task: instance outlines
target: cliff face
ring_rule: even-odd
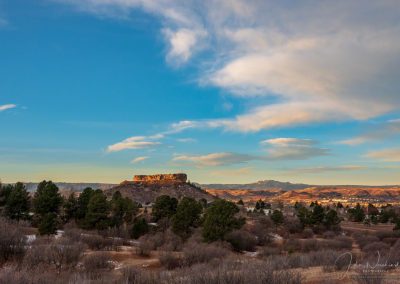
[[[114,187],[105,191],[106,195],[111,197],[114,192],[119,191],[124,196],[132,199],[143,204],[151,202],[154,202],[157,197],[163,195],[168,195],[179,199],[183,197],[190,197],[198,200],[203,198],[210,202],[216,198],[200,188],[191,184],[186,183],[187,179],[187,175],[182,173],[177,174],[140,175],[136,175],[133,179],[133,181],[125,181]]]
[[[147,175],[135,175],[133,179],[134,182],[151,183],[186,183],[187,179],[187,175],[183,173],[178,173],[176,174],[167,174]]]

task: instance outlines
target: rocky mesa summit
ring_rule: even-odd
[[[157,197],[163,195],[168,195],[179,199],[183,197],[190,197],[198,200],[203,198],[209,201],[213,200],[215,197],[203,190],[199,187],[187,181],[187,175],[183,173],[177,173],[173,174],[166,174],[144,175],[135,175],[132,180],[125,180],[118,185],[109,189],[105,190],[106,196],[112,196],[116,191],[120,192],[122,196],[130,198],[140,203],[144,204],[154,202]]]
[[[180,183],[186,183],[187,181],[187,175],[183,173],[177,173],[175,174],[166,174],[146,175],[135,175],[133,179],[133,183],[154,183],[156,184],[169,183],[173,184]],[[132,183],[131,181],[126,181],[123,183]]]

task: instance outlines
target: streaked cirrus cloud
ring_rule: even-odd
[[[0,112],[3,111],[10,109],[15,108],[18,106],[14,104],[6,104],[4,105],[0,105]]]
[[[166,55],[167,61],[180,64],[188,61],[201,51],[206,50],[202,59],[208,64],[201,65],[199,82],[216,86],[236,96],[241,96],[257,102],[258,97],[274,97],[274,104],[256,104],[237,116],[224,119],[208,119],[208,123],[192,123],[192,127],[219,127],[233,131],[253,132],[271,128],[331,121],[365,120],[395,111],[400,108],[400,84],[397,78],[400,73],[400,24],[399,20],[400,6],[397,1],[390,0],[372,1],[355,0],[319,1],[274,1],[240,0],[171,1],[159,0],[152,1],[136,0],[53,0],[72,4],[81,10],[98,15],[129,19],[133,9],[140,9],[158,18],[162,26],[160,33],[164,35],[168,49]]]
[[[130,162],[133,163],[139,163],[144,161],[150,158],[147,156],[140,156],[135,158]]]
[[[245,168],[231,169],[215,170],[210,172],[211,177],[212,176],[223,177],[229,176],[227,177],[233,177],[244,176],[248,175],[252,173],[252,168],[248,167],[243,167]]]
[[[260,142],[261,145],[267,147],[266,150],[267,154],[255,155],[227,152],[220,152],[203,155],[179,155],[173,158],[173,161],[189,162],[199,166],[215,166],[230,165],[250,162],[251,161],[263,161],[286,160],[303,160],[318,156],[328,155],[330,150],[318,147],[316,141],[309,139],[287,138],[275,138],[266,140]]]
[[[315,167],[297,168],[288,170],[289,173],[296,174],[316,174],[328,172],[332,172],[353,171],[357,171],[366,169],[369,168],[365,166],[353,165],[343,165],[339,166],[319,166]]]
[[[257,157],[245,154],[234,153],[230,152],[220,152],[218,153],[212,153],[204,155],[179,155],[173,158],[173,161],[188,162],[196,165],[197,166],[217,166],[237,164],[241,163],[245,163],[252,160],[257,159]]]
[[[321,148],[317,146],[318,143],[314,140],[309,139],[287,138],[275,138],[266,140],[260,142],[261,145],[265,146],[268,154],[268,158],[274,160],[301,160],[319,156],[329,155],[329,149]]]
[[[387,149],[378,150],[374,151],[371,151],[366,154],[366,158],[367,157],[379,160],[386,162],[400,162],[400,148],[389,148]]]
[[[122,141],[108,146],[107,148],[107,152],[115,152],[130,149],[140,149],[153,147],[161,144],[160,142],[152,140],[155,138],[143,136],[133,136]]]
[[[352,146],[361,144],[369,142],[380,141],[384,140],[388,138],[393,137],[400,134],[400,119],[393,119],[395,120],[390,120],[386,122],[375,125],[369,129],[364,133],[358,136],[348,139],[339,142],[339,143],[348,145]]]

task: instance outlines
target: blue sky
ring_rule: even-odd
[[[392,0],[367,3],[363,1],[298,1],[296,5],[288,1],[209,1],[79,0],[0,1],[0,177],[4,182],[51,180],[62,181],[119,182],[136,174],[167,172],[187,172],[192,181],[235,183],[268,179],[319,184],[400,184],[400,83],[400,5]]]

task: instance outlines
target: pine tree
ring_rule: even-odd
[[[28,217],[29,209],[29,195],[26,189],[24,184],[18,182],[13,187],[7,199],[5,207],[5,215],[9,218],[18,220],[22,219],[26,219]]]
[[[323,221],[325,217],[324,209],[321,205],[316,202],[315,201],[311,215],[311,223],[314,224],[321,224]]]
[[[276,227],[277,226],[283,223],[284,219],[283,213],[279,210],[274,210],[272,214],[271,215],[271,219],[274,223]]]
[[[41,218],[39,223],[38,230],[40,235],[46,235],[55,234],[57,230],[58,223],[57,220],[57,215],[53,212],[49,212],[51,213],[44,214]]]
[[[106,229],[109,225],[110,221],[108,217],[109,211],[109,204],[105,195],[101,190],[96,190],[93,194],[88,204],[88,208],[87,213],[85,219],[85,224],[88,229],[94,229],[102,230]]]
[[[64,221],[67,222],[72,219],[76,219],[77,215],[78,207],[78,201],[75,197],[75,193],[71,193],[68,198],[69,199],[64,200],[63,208],[64,212]]]
[[[182,238],[186,238],[190,236],[191,230],[192,227],[196,227],[198,224],[200,219],[200,215],[202,211],[202,205],[194,199],[188,197],[184,197],[179,203],[177,207],[176,214],[172,218],[172,226],[173,232],[182,237]]]
[[[134,203],[131,199],[127,198],[123,198],[120,192],[116,191],[113,195],[111,202],[111,220],[112,226],[116,226],[118,229],[124,222],[128,223],[132,223],[133,217],[137,214],[138,210],[138,204]]]
[[[356,222],[363,222],[365,217],[365,214],[363,208],[359,205],[361,204],[357,203],[356,207],[348,210],[351,219]]]
[[[78,220],[83,220],[87,214],[88,206],[90,199],[92,196],[94,192],[94,191],[92,188],[88,187],[83,190],[83,192],[79,195],[77,207],[76,218]]]
[[[53,213],[57,214],[59,212],[59,208],[62,202],[62,198],[58,191],[58,187],[51,181],[44,181],[39,184],[35,193],[33,201],[34,209],[35,213],[41,216],[43,216],[49,213]]]
[[[332,209],[330,209],[325,215],[324,221],[323,222],[325,226],[329,229],[334,226],[338,225],[340,223],[340,219],[336,211]]]
[[[6,205],[7,201],[8,198],[11,193],[13,186],[10,184],[6,185],[0,185],[0,207],[4,207]]]
[[[203,228],[202,234],[205,241],[210,242],[218,240],[223,240],[226,234],[230,232],[235,229],[240,229],[244,223],[244,219],[238,218],[234,216],[239,212],[239,208],[233,203],[222,199],[220,199],[213,202],[211,206],[207,209],[204,217]]]
[[[134,220],[133,225],[131,231],[131,237],[135,239],[136,239],[145,234],[148,233],[149,229],[149,228],[148,224],[144,218],[139,218]]]
[[[176,212],[178,202],[176,198],[171,197],[167,195],[158,196],[152,208],[152,215],[153,217],[156,222],[163,218],[171,218]]]

